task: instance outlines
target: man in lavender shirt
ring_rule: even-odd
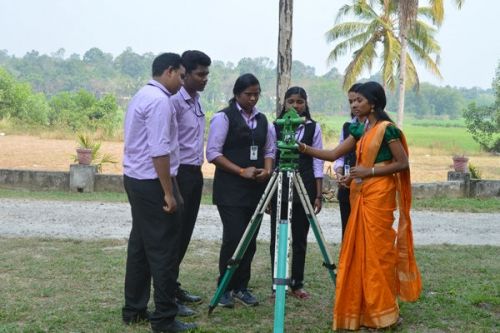
[[[122,310],[122,320],[127,325],[146,320],[150,321],[153,332],[180,332],[197,328],[194,323],[183,323],[175,319],[178,309],[175,300],[176,281],[178,274],[178,239],[180,231],[179,212],[182,208],[182,198],[179,194],[175,179],[179,163],[177,123],[171,101],[171,96],[179,90],[182,84],[185,71],[178,54],[164,53],[155,58],[152,65],[153,79],[136,93],[129,104],[125,117],[124,134],[124,183],[132,213],[132,227],[128,244],[125,280],[125,304]],[[151,315],[147,310],[150,295],[151,278],[153,282],[155,310]]]
[[[201,106],[199,92],[203,91],[208,81],[209,67],[212,61],[203,51],[189,50],[182,53],[182,63],[186,71],[183,86],[177,94],[172,97],[172,103],[176,111],[176,117],[178,124],[178,130],[180,158],[180,164],[177,177],[179,189],[184,201],[184,207],[181,217],[181,229],[179,237],[179,266],[183,259],[191,238],[200,206],[203,186],[203,175],[201,169],[204,159],[204,147],[205,115]],[[176,292],[179,310],[179,315],[194,315],[194,311],[187,307],[183,303],[201,303],[201,297],[191,294],[182,288],[178,280]]]

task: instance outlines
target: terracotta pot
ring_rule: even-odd
[[[90,165],[92,160],[92,149],[84,148],[78,148],[76,149],[77,155],[77,159],[79,164],[88,165]]]
[[[455,171],[464,173],[468,172],[468,162],[469,158],[468,157],[460,156],[454,156],[453,159],[453,166]]]

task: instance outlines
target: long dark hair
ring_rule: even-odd
[[[233,89],[233,96],[229,101],[229,105],[236,103],[236,99],[235,97],[240,94],[249,87],[257,85],[259,85],[259,92],[261,91],[260,86],[259,80],[252,74],[251,73],[247,73],[238,77],[236,81],[235,82]]]
[[[355,83],[349,88],[348,93],[351,92],[356,92],[356,90],[363,84],[361,83]]]
[[[306,101],[306,107],[303,113],[301,114],[308,120],[312,120],[309,109],[309,105],[307,101],[307,94],[304,88],[298,86],[294,86],[289,88],[286,92],[284,97],[284,101],[282,109],[277,119],[282,118],[286,111],[286,99],[290,97],[292,95],[298,95]]]
[[[377,120],[386,120],[394,123],[384,109],[386,105],[386,97],[385,92],[382,86],[378,83],[373,81],[369,81],[360,85],[355,91],[355,92],[360,94],[368,100],[370,104],[374,105],[374,115]]]

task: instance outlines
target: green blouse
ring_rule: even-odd
[[[392,160],[393,156],[391,152],[388,144],[394,140],[401,138],[400,130],[395,126],[391,124],[391,125],[387,126],[384,134],[384,138],[380,147],[379,151],[375,160],[375,163],[381,162],[383,161]],[[365,127],[364,123],[352,123],[349,128],[349,133],[358,141],[364,133],[364,129]]]

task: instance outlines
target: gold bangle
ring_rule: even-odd
[[[307,149],[307,146],[304,142],[303,147],[304,147],[302,151],[300,152],[305,153]]]
[[[240,173],[239,171],[240,176],[242,176],[244,172],[244,169],[242,168],[240,168]]]

